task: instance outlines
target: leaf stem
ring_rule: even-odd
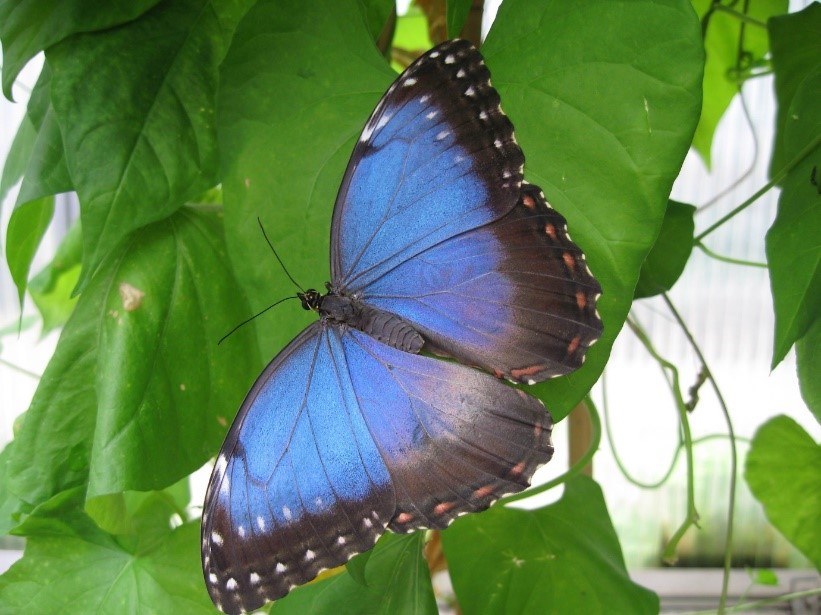
[[[731,15],[742,22],[748,24],[753,25],[766,30],[767,26],[766,23],[756,19],[746,14],[724,5],[719,2],[714,2],[711,9]]]
[[[633,477],[620,457],[617,451],[610,426],[610,415],[608,403],[606,371],[602,376],[603,408],[605,431],[614,459],[622,474],[631,484],[643,489],[654,489],[659,487],[667,481],[675,469],[682,446],[681,433],[672,459],[667,470],[661,478],[654,482],[644,482]],[[665,370],[665,365],[659,361],[664,377],[674,396],[677,406],[681,397],[680,390],[674,388],[678,380],[678,373],[675,366],[670,366],[674,374],[673,378],[674,382],[670,381]],[[628,318],[628,325],[642,342],[649,339],[644,331],[635,320]],[[652,354],[653,350],[644,346]]]
[[[821,144],[821,135],[818,135],[805,147],[766,184],[754,194],[730,212],[696,236],[694,240],[694,246],[712,232],[729,220],[748,207],[773,187],[782,181],[791,170],[800,163],[816,148]]]
[[[681,393],[678,370],[675,365],[664,358],[657,352],[647,334],[632,319],[628,319],[628,324],[653,358],[665,369],[669,371],[671,381],[668,381],[674,396],[676,408],[678,412],[681,429],[681,441],[685,450],[687,473],[687,513],[685,518],[671,537],[666,546],[663,555],[664,562],[673,563],[677,560],[676,552],[678,544],[688,529],[692,526],[698,527],[699,515],[695,505],[694,480],[694,467],[693,444],[686,404]]]
[[[716,395],[726,422],[731,445],[730,489],[727,518],[727,527],[725,539],[725,549],[724,572],[722,582],[722,590],[719,603],[718,612],[720,614],[725,612],[732,558],[732,545],[735,504],[737,464],[737,455],[734,430],[732,422],[727,406],[716,381],[697,342],[678,311],[666,293],[661,293],[662,298],[696,354]]]
[[[798,591],[738,604],[728,608],[723,612],[728,613],[733,613],[748,612],[758,608],[771,605],[792,602],[790,601],[821,595],[821,588],[815,588],[807,590]],[[710,610],[681,612],[677,615],[715,615],[715,609]]]
[[[30,377],[37,380],[41,379],[41,375],[30,371],[6,360],[0,357],[0,364],[5,366],[19,373]]]
[[[706,202],[698,207],[696,213],[700,214],[713,206],[722,198],[733,191],[746,179],[754,172],[759,153],[759,141],[755,129],[743,92],[741,85],[739,85],[737,94],[742,107],[742,114],[745,120],[753,142],[751,162],[747,169],[730,184],[713,196]]]
[[[738,259],[721,255],[708,248],[702,241],[696,241],[694,247],[698,248],[710,257],[717,260],[730,264],[767,269],[769,265],[763,263]]]

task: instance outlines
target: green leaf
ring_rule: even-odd
[[[166,487],[203,464],[216,450],[235,411],[260,367],[251,327],[239,331],[225,344],[217,348],[216,341],[231,327],[245,318],[248,311],[227,264],[221,232],[215,215],[184,209],[170,219],[145,228],[128,238],[81,295],[24,420],[10,465],[12,490],[27,503],[38,504],[67,488],[88,485],[88,497],[131,489],[142,490]]]
[[[763,505],[767,516],[771,523],[821,571],[821,474],[818,470],[821,466],[821,448],[797,422],[787,416],[777,416],[760,427],[754,437],[746,460],[745,477],[753,494]]]
[[[18,206],[37,199],[63,192],[70,192],[73,188],[66,164],[62,138],[49,97],[51,84],[51,72],[49,64],[45,62],[29,100],[26,118],[33,126],[36,132],[34,143],[27,151],[23,169],[23,180],[17,200]]]
[[[770,586],[779,586],[779,581],[778,577],[774,571],[770,569],[760,569],[750,570],[748,569],[747,571],[752,583],[759,585]]]
[[[817,233],[821,225],[821,198],[817,186],[811,182],[813,168],[821,168],[821,107],[818,103],[818,94],[821,90],[821,63],[804,79],[793,98],[784,131],[783,150],[785,157],[792,159],[809,148],[813,150],[784,178],[776,218],[766,237],[766,248],[775,315],[775,329],[772,368],[779,364],[796,340],[804,337],[821,315],[821,234]]]
[[[502,5],[482,50],[526,158],[525,177],[543,188],[548,200],[568,221],[569,233],[585,252],[590,268],[604,289],[597,307],[604,322],[604,336],[588,353],[585,365],[570,376],[543,383],[531,389],[546,401],[557,419],[566,415],[597,380],[607,360],[613,342],[629,311],[640,270],[661,228],[670,190],[691,142],[700,109],[703,56],[699,24],[689,2],[656,3],[652,2],[613,3],[605,0],[568,3],[519,2]]]
[[[62,139],[47,97],[50,80],[50,71],[46,63],[33,91],[23,125],[32,125],[37,134],[32,145],[18,155],[25,155],[23,179],[17,198],[17,204],[9,222],[6,252],[10,270],[18,290],[19,301],[21,305],[27,286],[30,268],[38,247],[48,227],[54,211],[54,194],[71,190],[72,186],[67,170],[63,153]]]
[[[89,499],[85,505],[85,511],[100,529],[111,534],[125,534],[134,531],[128,513],[124,493],[115,493],[96,497]]]
[[[28,315],[5,326],[0,327],[0,339],[8,335],[18,336],[20,332],[28,330],[38,323],[39,319],[33,315]]]
[[[813,414],[818,422],[821,423],[821,380],[818,376],[819,367],[821,363],[821,319],[816,319],[806,334],[796,342],[796,359],[799,383],[801,394],[807,406]]]
[[[384,32],[390,24],[395,24],[396,14],[396,3],[392,0],[363,0],[362,4],[366,19],[368,29],[372,39],[378,43],[382,35],[387,36],[388,33]],[[391,40],[388,37],[387,41]]]
[[[23,416],[8,463],[8,487],[17,497],[31,505],[36,505],[46,501],[57,493],[86,484],[90,451],[96,411],[96,395],[94,389],[96,362],[97,339],[94,303],[93,298],[85,301],[81,300],[62,332],[54,354],[44,372],[28,410]]]
[[[47,61],[44,61],[37,81],[31,92],[27,106],[27,115],[30,119],[38,131],[46,114],[51,107],[50,93],[51,81],[51,70]]]
[[[85,503],[85,511],[98,527],[111,534],[119,535],[120,544],[130,543],[134,551],[144,551],[164,537],[172,528],[169,522],[172,517],[176,516],[185,521],[185,509],[190,499],[190,492],[187,478],[164,490],[160,491],[115,493],[89,499]],[[121,535],[133,534],[130,541]]]
[[[693,248],[695,206],[670,200],[668,204],[661,230],[657,240],[643,264],[635,293],[636,299],[654,296],[671,289],[684,270]]]
[[[49,511],[41,509],[25,523],[38,526],[38,533],[30,527],[24,557],[0,577],[0,600],[6,613],[12,614],[57,612],[66,613],[179,613],[212,615],[214,611],[201,578],[199,555],[199,523],[189,523],[172,530],[168,527],[168,517],[164,519],[165,529],[162,537],[144,550],[132,551],[124,548],[109,535],[100,530],[87,516],[76,510],[65,511],[70,502],[64,501]]]
[[[52,261],[30,281],[28,291],[42,318],[43,323],[42,328],[43,334],[63,325],[67,322],[77,302],[77,297],[72,297],[72,291],[76,284],[80,273],[82,253],[82,244],[81,227],[78,219],[71,227],[59,245]]]
[[[766,29],[746,22],[730,12],[715,10],[710,15],[704,41],[706,56],[703,87],[704,95],[700,122],[693,139],[693,145],[709,168],[711,164],[711,146],[716,127],[732,100],[738,93],[743,80],[749,77],[752,69],[766,64],[765,58],[769,50],[769,43]],[[733,5],[733,9],[744,12],[749,18],[763,24],[772,16],[787,13],[789,0],[751,0],[746,3]],[[692,0],[701,20],[714,3],[710,0]]]
[[[51,98],[62,133],[71,179],[80,197],[84,247],[84,267],[79,287],[83,288],[108,253],[125,236],[140,227],[163,218],[217,182],[217,156],[214,126],[214,103],[218,65],[242,8],[239,2],[213,4],[204,0],[184,0],[162,3],[135,20],[117,28],[73,36],[47,50],[47,59],[52,68]]]
[[[0,327],[0,341],[4,337],[10,335],[19,336],[19,332],[28,330],[38,323],[39,319],[33,315],[28,315],[20,319],[16,319],[11,323],[4,326]],[[0,345],[0,350],[2,350],[2,345]]]
[[[0,535],[6,535],[11,530],[19,524],[19,513],[24,507],[23,502],[9,489],[8,482],[8,461],[10,457],[12,449],[15,444],[13,440],[7,444],[0,453]]]
[[[24,116],[8,152],[0,179],[0,207],[11,189],[22,177],[32,152],[37,136],[37,132],[29,117]]]
[[[535,510],[525,510],[496,506],[485,512],[460,518],[441,535],[456,595],[465,613],[532,613],[549,614],[584,613],[588,615],[619,613],[658,613],[659,599],[654,593],[633,583],[627,572],[617,537],[608,515],[601,490],[592,479],[580,475],[566,483],[563,496],[557,503]]]
[[[591,350],[584,368],[572,376],[538,386],[558,417],[567,413],[598,377],[629,308],[641,266],[660,229],[669,192],[688,149],[698,117],[703,56],[699,25],[688,2],[615,4],[611,2],[547,3],[531,1],[503,4],[483,50],[504,107],[514,123],[527,160],[526,176],[543,187],[554,206],[568,219],[571,236],[587,251],[589,265],[605,289],[599,308],[605,322],[605,337]],[[354,142],[376,103],[395,76],[373,47],[354,2],[292,2],[263,0],[255,5],[238,28],[223,66],[218,115],[228,246],[238,277],[256,309],[293,292],[293,287],[272,260],[254,221],[259,216],[294,277],[304,286],[320,287],[328,278],[329,230],[334,199]],[[269,357],[313,318],[300,310],[285,309],[259,321],[261,351]]]
[[[380,539],[367,562],[365,573],[366,586],[364,587],[347,574],[342,574],[296,589],[283,599],[275,601],[271,614],[333,613],[339,615],[357,615],[365,612],[371,615],[405,613],[436,615],[438,611],[430,580],[427,564],[422,554],[424,534],[420,532],[409,535],[386,534]]]
[[[72,191],[73,187],[68,171],[61,133],[53,109],[49,107],[38,130],[37,136],[25,173],[18,197],[18,205],[55,194]]]
[[[359,554],[349,560],[345,567],[348,573],[354,581],[363,586],[367,586],[367,583],[365,573],[367,563],[373,551],[369,550]]]
[[[216,341],[248,312],[227,265],[220,228],[214,217],[183,209],[178,215],[139,232],[111,266],[99,274],[106,293],[96,299],[99,340],[96,375],[96,392],[100,409],[96,418],[89,484],[89,496],[128,490],[160,489],[200,467],[220,445],[228,425],[259,368],[258,355],[243,346],[252,345],[252,330],[238,332],[227,345],[218,347]]]
[[[354,0],[327,2],[292,2],[264,0],[256,3],[238,27],[230,50],[222,66],[218,115],[225,209],[226,240],[235,270],[255,310],[294,292],[293,286],[274,261],[255,221],[259,217],[293,277],[303,286],[320,287],[329,277],[329,233],[332,205],[353,143],[374,104],[390,83],[393,73],[375,48]],[[315,317],[304,311],[285,308],[257,321],[263,355],[270,357]],[[278,58],[275,64],[263,58]],[[254,74],[252,86],[247,80]]]
[[[456,38],[460,36],[464,27],[472,5],[472,0],[447,0],[446,5],[446,10],[447,32],[449,38]]]
[[[775,176],[790,160],[791,156],[784,151],[784,133],[789,120],[788,114],[791,103],[801,83],[811,71],[821,63],[821,39],[818,35],[821,30],[821,4],[813,2],[803,10],[792,14],[774,17],[768,21],[768,28],[772,53],[772,62],[775,75],[774,86],[778,105],[775,140],[770,166],[770,174]]]
[[[96,527],[82,510],[83,492],[82,487],[75,487],[61,492],[34,507],[21,524],[14,529],[12,533],[19,536],[56,536],[83,537],[89,539],[101,539],[108,543],[108,538],[102,536]]]
[[[30,270],[31,264],[42,239],[51,221],[54,211],[54,200],[51,196],[29,202],[15,208],[8,223],[7,234],[6,257],[11,274],[18,291],[18,299],[21,310]]]
[[[158,0],[139,0],[132,2],[113,2],[100,4],[75,0],[57,3],[40,0],[8,1],[0,2],[0,39],[3,49],[2,85],[5,96],[12,101],[12,86],[21,69],[39,52],[75,33],[106,29],[130,21],[158,2]]]

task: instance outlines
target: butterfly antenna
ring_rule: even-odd
[[[283,262],[276,251],[272,243],[268,237],[260,218],[258,216],[257,220],[264,237],[274,255],[281,266],[283,270],[287,276],[291,281],[300,291],[304,293],[305,291],[301,286],[291,275],[288,271]]]
[[[297,296],[289,296],[274,303],[270,305],[254,315],[237,325],[233,328],[225,335],[218,341],[218,345],[222,343],[226,339],[239,329],[250,322],[263,314],[277,305],[283,302],[288,300],[297,299]]]

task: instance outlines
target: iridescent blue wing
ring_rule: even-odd
[[[202,563],[207,586],[214,603],[227,614],[248,611],[286,594],[291,587],[311,581],[321,570],[342,564],[353,554],[371,548],[393,515],[396,500],[390,476],[361,413],[354,391],[338,370],[341,358],[332,354],[325,325],[317,321],[290,343],[265,369],[246,398],[228,434],[216,462],[205,499],[202,528]]]
[[[335,204],[331,242],[331,272],[334,285],[345,290],[363,288],[409,258],[444,240],[503,216],[515,206],[521,182],[524,157],[513,136],[513,126],[500,109],[498,93],[490,86],[489,73],[478,51],[464,40],[441,44],[414,62],[387,91],[371,115],[355,147]]]
[[[589,346],[599,338],[603,327],[594,306],[602,290],[587,268],[582,252],[568,237],[564,218],[549,207],[539,188],[522,182],[523,155],[515,140],[512,125],[500,109],[498,96],[479,52],[466,41],[451,41],[422,56],[391,87],[370,118],[357,145],[337,199],[332,234],[332,282],[338,290],[407,319],[425,338],[427,350],[448,355],[514,381],[531,383],[567,373],[579,367]]]
[[[526,489],[535,470],[551,458],[553,450],[550,438],[552,419],[540,401],[481,372],[455,363],[399,351],[355,330],[341,337],[353,389],[357,392],[363,414],[390,473],[396,496],[396,508],[388,526],[392,531],[405,532],[423,528],[444,529],[460,514],[484,510],[499,497]]]
[[[595,308],[601,288],[588,269],[582,251],[569,239],[564,218],[549,206],[538,187],[523,183],[518,203],[507,215],[491,223],[465,232],[431,247],[399,265],[366,288],[362,296],[369,304],[399,315],[409,321],[424,336],[426,350],[454,357],[507,379],[530,384],[573,371],[581,365],[588,347],[599,338],[603,327]]]
[[[319,322],[308,328],[269,365],[246,399],[218,457],[205,500],[202,535],[203,567],[211,599],[226,613],[246,612],[285,595],[293,586],[307,582],[324,569],[343,564],[354,554],[369,549],[386,527],[401,532],[427,527],[444,528],[460,513],[482,510],[502,495],[526,488],[534,471],[551,457],[550,418],[539,401],[487,375],[457,364],[403,352],[380,343],[361,332]]]

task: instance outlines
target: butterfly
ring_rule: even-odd
[[[568,237],[565,219],[548,205],[540,188],[523,181],[524,157],[480,53],[467,41],[455,40],[437,46],[410,65],[380,100],[357,141],[335,203],[331,231],[331,279],[324,294],[312,289],[298,294],[304,308],[317,312],[320,318],[300,333],[263,371],[244,401],[215,462],[204,505],[201,539],[203,572],[214,604],[227,614],[251,611],[372,547],[385,530],[404,533],[425,528],[445,528],[460,514],[484,510],[500,497],[527,488],[536,469],[552,457],[551,416],[540,401],[503,381],[530,384],[574,371],[603,330],[595,305],[602,291],[578,247]]]

